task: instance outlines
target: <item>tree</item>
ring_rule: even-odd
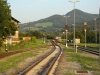
[[[95,32],[92,30],[88,31],[87,29],[87,43],[95,43]]]
[[[7,2],[7,0],[0,0],[0,37],[4,37],[2,36],[6,37],[10,35],[14,35],[16,30],[17,30],[17,28],[15,24],[10,20],[12,20],[11,13],[10,6]]]
[[[32,35],[36,37],[36,38],[40,38],[43,37],[43,33],[39,31],[34,31]]]
[[[32,38],[32,42],[35,43],[36,43],[36,37],[34,35]]]

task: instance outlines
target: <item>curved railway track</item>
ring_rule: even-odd
[[[55,63],[61,55],[62,51],[61,47],[57,45],[58,44],[54,41],[51,41],[51,42],[54,47],[49,53],[40,58],[36,61],[31,64],[22,71],[17,74],[20,75],[53,75],[54,71],[54,70],[51,69],[55,68],[54,65]]]

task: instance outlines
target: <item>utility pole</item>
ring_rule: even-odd
[[[73,40],[74,44],[74,52],[76,52],[75,41],[75,20],[76,22],[75,15],[75,3],[80,1],[81,0],[74,1],[74,2],[70,0],[68,1],[74,4],[74,8],[73,6],[74,10],[74,27],[73,25],[74,29],[74,36]]]

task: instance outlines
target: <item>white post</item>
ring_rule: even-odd
[[[100,21],[99,23],[99,71],[100,69]],[[100,17],[100,6],[99,8],[99,19]]]
[[[8,52],[7,45],[7,38],[6,40],[5,47],[5,51]]]
[[[95,42],[97,45],[97,31],[96,22],[96,18],[94,18],[95,22]]]
[[[85,38],[85,48],[86,46],[86,34],[87,26],[87,22],[84,22],[84,26]]]
[[[77,52],[77,43],[76,45],[76,54]]]
[[[78,0],[73,2],[70,0],[69,1],[69,2],[74,3],[74,35],[73,39],[74,47],[74,53],[76,48],[75,47],[75,20],[76,22],[75,15],[75,3],[80,1]]]
[[[69,30],[66,30],[66,47],[68,47],[67,42],[67,31]]]
[[[86,46],[86,29],[84,30],[85,32],[85,48]]]
[[[70,15],[68,16],[64,16],[66,19],[66,24],[65,28],[66,32],[66,47],[68,47],[67,42],[68,36],[67,38],[68,34],[67,36],[68,29],[68,25],[67,27],[68,21],[67,23],[67,18],[71,16]]]
[[[45,42],[45,36],[44,38],[44,44]]]
[[[66,37],[65,32],[63,32],[64,40],[65,43],[65,39]]]

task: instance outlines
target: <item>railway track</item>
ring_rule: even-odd
[[[78,47],[78,50],[84,51],[92,54],[100,56],[99,55],[99,49],[97,50],[95,50],[91,49],[93,50],[89,49],[87,48],[89,47],[84,48],[86,47]]]
[[[12,51],[0,54],[0,59],[10,56],[16,54],[29,51],[33,50],[31,47],[30,49],[26,49],[19,51],[20,50],[14,51]]]
[[[57,45],[55,41],[51,41],[51,42],[54,47],[49,53],[40,58],[36,61],[31,64],[22,71],[17,74],[20,75],[53,75],[53,74],[55,70],[53,69],[56,68],[55,64],[56,62],[57,64],[58,58],[60,58],[62,51],[61,47]],[[55,67],[54,67],[54,66],[55,66]]]
[[[100,55],[99,52],[99,48],[95,47],[93,47],[87,46],[86,48],[83,46],[78,45],[77,49],[81,51],[87,52],[92,54],[100,56],[98,55]],[[73,47],[72,43],[71,45],[70,43],[69,46]]]

